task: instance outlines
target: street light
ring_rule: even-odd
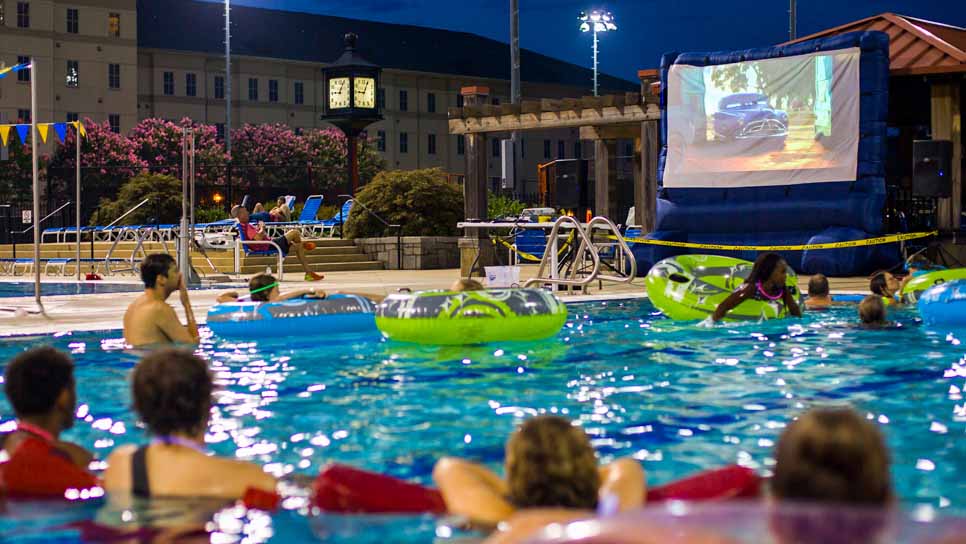
[[[586,12],[581,12],[578,18],[580,22],[579,28],[581,32],[593,32],[593,90],[594,96],[598,96],[598,33],[613,31],[617,30],[612,13],[596,10],[592,10],[589,14]]]

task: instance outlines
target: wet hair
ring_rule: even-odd
[[[265,289],[270,285],[277,283],[277,279],[273,276],[268,274],[258,274],[250,279],[249,284],[249,289],[251,293],[250,298],[252,301],[265,302],[269,301],[269,297],[272,289]]]
[[[882,324],[886,322],[886,307],[881,297],[877,295],[867,295],[860,303],[858,307],[859,317],[863,324]]]
[[[781,256],[776,253],[762,253],[757,258],[750,273],[746,283],[754,285],[758,282],[766,282],[774,272],[776,268],[784,262]]]
[[[173,257],[167,254],[161,253],[148,255],[142,262],[140,268],[140,274],[146,288],[155,288],[158,276],[163,276],[168,274],[170,270],[176,263]]]
[[[452,286],[452,290],[457,292],[472,291],[484,290],[484,286],[479,282],[475,280],[469,279],[458,279]]]
[[[780,500],[803,501],[871,506],[883,506],[892,500],[889,454],[881,434],[874,424],[866,420],[850,408],[820,408],[810,410],[788,426],[779,439],[776,449],[776,462],[771,484],[774,495]]]
[[[827,278],[822,274],[815,274],[810,279],[808,285],[808,295],[817,297],[829,295],[829,283]]]
[[[506,470],[510,502],[518,508],[537,507],[555,507],[585,509],[596,509],[600,482],[596,456],[587,436],[581,428],[573,425],[569,420],[556,416],[538,416],[524,422],[508,440],[506,448]]]
[[[31,349],[19,354],[10,361],[4,373],[4,391],[17,417],[35,416],[50,413],[64,389],[74,385],[73,370],[74,366],[72,360],[68,355],[49,346],[44,346]]]
[[[888,296],[885,291],[888,286],[886,272],[880,271],[873,275],[870,280],[870,291],[874,294],[881,296]]]
[[[187,433],[196,433],[206,425],[211,404],[213,381],[205,362],[186,350],[164,349],[153,352],[141,359],[133,371],[131,391],[135,410],[151,432],[156,435],[169,435],[176,432]]]

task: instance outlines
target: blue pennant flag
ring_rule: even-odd
[[[19,136],[22,143],[26,144],[30,129],[31,125],[29,124],[17,124],[16,127]]]
[[[6,68],[0,68],[0,79],[4,78],[9,73],[18,72],[25,69],[29,69],[32,65],[28,63],[23,63],[25,64],[21,64]]]
[[[65,142],[66,134],[66,123],[55,123],[53,126],[60,142],[63,143]]]

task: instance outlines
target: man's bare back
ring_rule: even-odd
[[[180,327],[180,321],[172,307],[164,301],[159,301],[142,293],[128,308],[124,317],[124,338],[127,343],[134,346],[140,346],[172,343],[177,341],[167,335],[159,324],[176,320]]]
[[[127,343],[133,346],[149,346],[176,343],[197,344],[199,339],[197,327],[184,281],[174,265],[173,259],[167,255],[149,255],[142,264],[142,278],[145,282],[145,292],[131,303],[124,316],[124,336]],[[165,300],[175,291],[179,291],[181,302],[187,318],[187,325],[182,324],[174,310]]]

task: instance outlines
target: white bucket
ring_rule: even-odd
[[[486,280],[486,287],[493,288],[497,288],[520,287],[520,266],[485,266]]]

